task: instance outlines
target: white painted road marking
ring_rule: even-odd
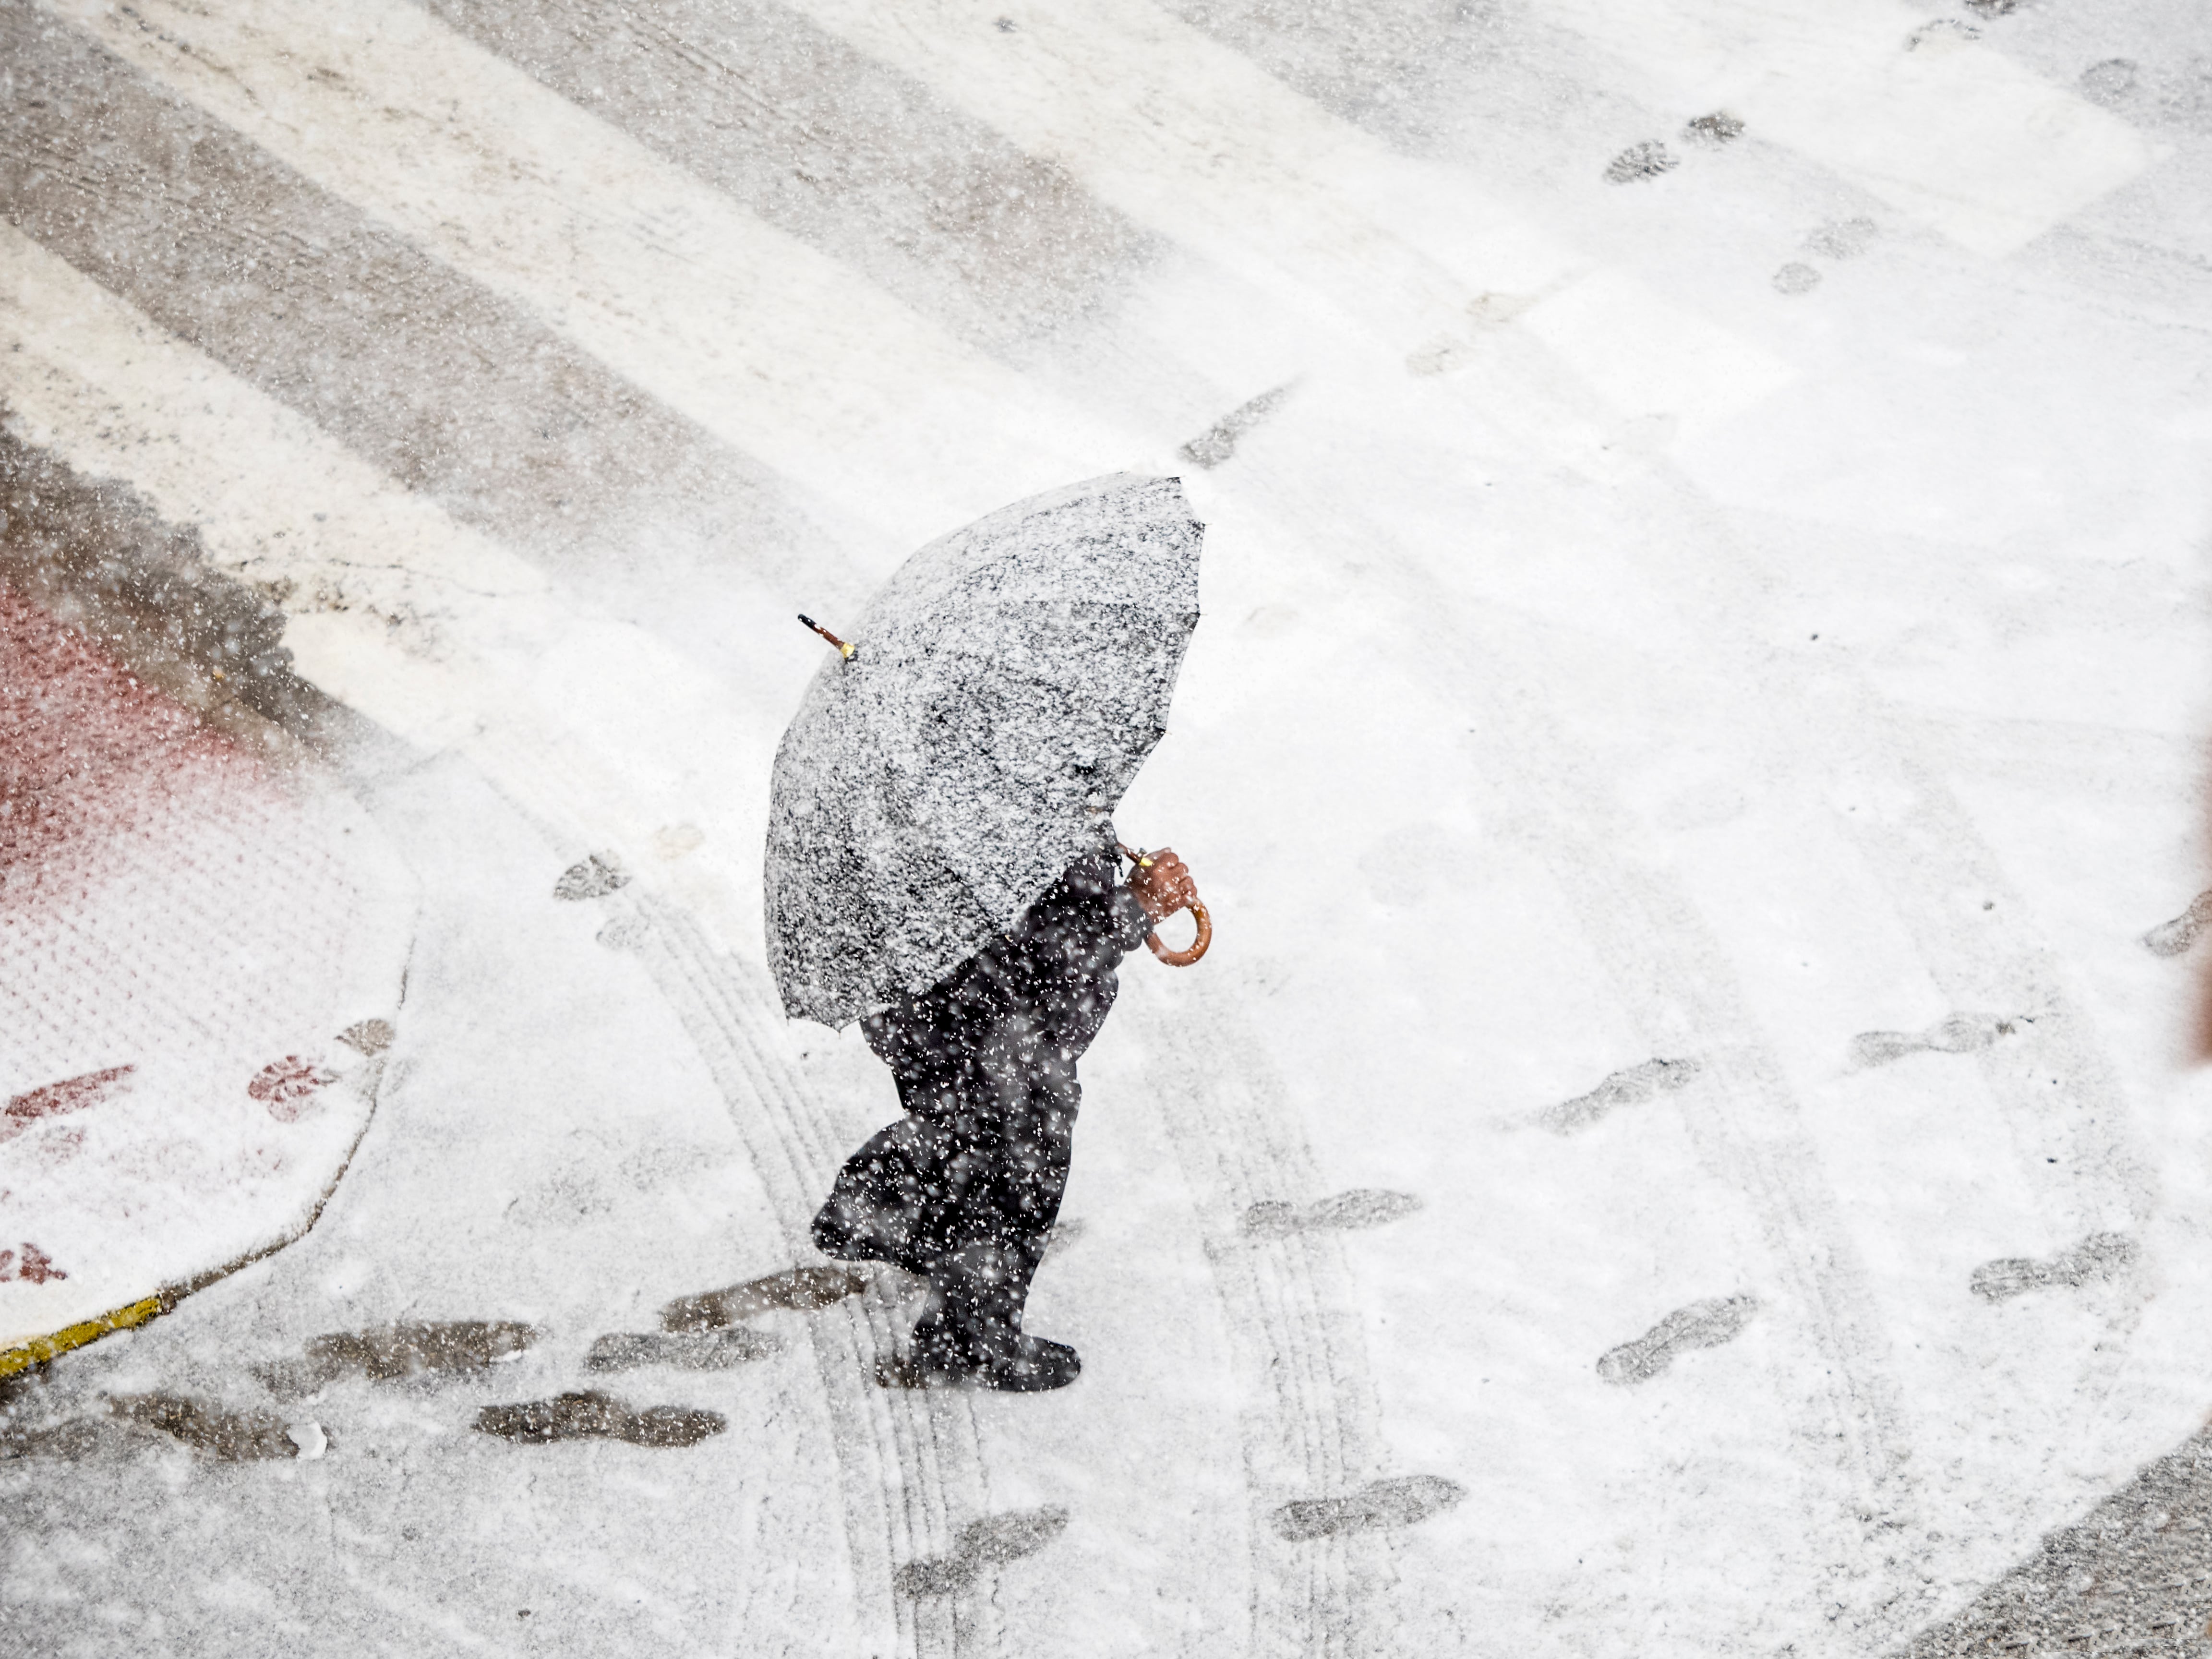
[[[246,0],[212,9],[145,0],[126,10],[96,0],[56,0],[52,7],[143,71],[239,131],[318,185],[385,221],[462,273],[513,301],[673,409],[903,544],[940,532],[1025,494],[1122,465],[1142,445],[975,352],[848,268],[751,216],[724,196],[416,8],[392,0],[358,0],[337,11],[297,0]]]
[[[761,813],[731,756],[753,750],[763,767],[773,735],[752,698],[637,627],[573,608],[543,574],[363,461],[303,416],[244,382],[6,224],[0,222],[0,392],[23,440],[49,448],[84,476],[125,477],[168,520],[195,526],[216,566],[246,580],[293,584],[285,641],[301,676],[414,744],[464,748],[516,799],[574,832],[645,855],[657,830],[678,822],[703,822],[708,846],[677,867],[720,928],[752,939],[750,861]]]
[[[1143,0],[914,1],[891,8],[861,0],[799,0],[799,8],[827,29],[925,81],[950,101],[1068,169],[1103,200],[1276,298],[1290,323],[1319,300],[1400,358],[1478,328],[1486,314],[1571,292],[1538,335],[1625,415],[1666,412],[1699,425],[1750,407],[1794,376],[1790,367],[1710,320],[1692,317],[1624,271],[1589,276],[1593,264],[1456,170],[1402,156],[1294,93],[1247,59]]]

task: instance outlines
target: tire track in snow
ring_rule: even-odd
[[[1673,1098],[1702,1163],[1753,1202],[1766,1248],[1765,1274],[1788,1285],[1803,1309],[1809,1335],[1827,1369],[1819,1421],[1791,1402],[1802,1438],[1831,1444],[1867,1540],[1914,1523],[1909,1437],[1872,1286],[1844,1216],[1801,1122],[1804,1107],[1742,998],[1733,969],[1687,894],[1666,876],[1608,849],[1635,844],[1612,804],[1577,783],[1574,744],[1547,720],[1523,709],[1514,740],[1486,746],[1481,763],[1493,775],[1511,771],[1528,814],[1516,827],[1516,838],[1548,868],[1644,1037],[1656,1050],[1695,1047],[1705,1062],[1698,1085]],[[1826,1594],[1859,1620],[1885,1618],[1881,1593],[1832,1579]],[[1481,645],[1508,682],[1512,653],[1496,634]],[[1540,769],[1515,763],[1534,753],[1549,757]]]
[[[901,1650],[921,1658],[987,1659],[1000,1648],[997,1607],[969,1596],[923,1599],[897,1594],[897,1572],[905,1564],[954,1553],[962,1524],[989,1510],[980,1443],[969,1398],[958,1390],[886,1390],[873,1380],[876,1358],[890,1353],[898,1310],[872,1296],[810,1321],[807,1327],[837,1443],[849,1546],[862,1605],[896,1628]],[[862,1127],[821,1103],[789,1057],[787,1021],[767,978],[739,957],[716,951],[691,918],[669,902],[647,896],[637,906],[649,925],[640,945],[655,980],[693,1038],[723,1095],[796,1261],[812,1256],[810,1219]]]
[[[1896,1637],[1917,1621],[1917,1574],[1882,1565],[1918,1528],[1909,1466],[1910,1428],[1881,1325],[1880,1301],[1806,1131],[1772,1132],[1802,1117],[1796,1093],[1744,1000],[1728,957],[1680,884],[1613,850],[1636,844],[1635,825],[1589,782],[1608,770],[1517,688],[1543,686],[1559,669],[1531,646],[1528,617],[1491,611],[1487,600],[1437,592],[1437,576],[1407,558],[1390,559],[1409,630],[1461,643],[1425,659],[1425,672],[1486,736],[1481,765],[1534,807],[1518,833],[1554,871],[1656,1053],[1692,1048],[1711,1057],[1716,1084],[1686,1097],[1684,1116],[1708,1165],[1759,1200],[1778,1273],[1817,1310],[1815,1337],[1833,1370],[1827,1411],[1846,1432],[1834,1443],[1820,1424],[1800,1419],[1808,1441],[1835,1444],[1868,1529],[1832,1579],[1849,1614],[1870,1635]],[[1957,1006],[2020,999],[2025,985],[2057,1010],[2066,1067],[2087,1080],[2083,1102],[2120,1103],[2115,1068],[2061,984],[2058,967],[1970,818],[1919,756],[1927,717],[1894,708],[1851,673],[1808,674],[1758,630],[1773,580],[1686,480],[1595,454],[1574,423],[1589,413],[1542,378],[1524,352],[1497,352],[1474,422],[1491,426],[1490,408],[1514,408],[1516,426],[1486,432],[1498,467],[1578,465],[1585,480],[1636,489],[1644,562],[1634,579],[1668,597],[1667,626],[1698,647],[1735,685],[1756,687],[1752,717],[1730,720],[1761,776],[1803,778],[1810,744],[1821,776],[1848,770],[1871,787],[1901,787],[1916,805],[1900,827],[1843,823],[1912,937],[1918,961]],[[1404,532],[1384,509],[1322,498],[1307,479],[1278,471],[1267,515],[1279,524],[1299,520],[1315,541],[1389,549]],[[2100,1173],[2100,1203],[2132,1215],[2144,1200],[2143,1160],[2106,1109],[2065,1125],[2081,1164]],[[1978,1060],[2014,1073],[1991,1086],[2010,1118],[2052,1127],[2051,1072],[2030,1082],[2025,1048]],[[2000,895],[1995,922],[1984,938],[1963,937],[1936,921],[1958,890]],[[2116,1382],[2126,1357],[2118,1342],[2083,1358],[2082,1385],[2100,1397]],[[2039,1253],[2097,1227],[2079,1218],[2030,1243]]]
[[[1952,1009],[1989,1007],[2031,1014],[2023,1041],[1991,1042],[1972,1052],[1984,1089],[2012,1128],[2014,1172],[2047,1217],[2045,1238],[2008,1241],[2006,1252],[2046,1253],[2088,1234],[2142,1227],[2155,1207],[2154,1165],[2129,1124],[2130,1103],[2119,1067],[2028,902],[1946,778],[1945,757],[1957,743],[1936,718],[1886,695],[1848,662],[1825,657],[1779,661],[1758,625],[1774,580],[1701,494],[1676,480],[1677,535],[1653,538],[1659,548],[1697,547],[1703,559],[1695,574],[1679,562],[1669,575],[1702,643],[1731,658],[1741,680],[1759,687],[1755,735],[1771,776],[1807,766],[1808,747],[1817,754],[1817,775],[1831,781],[1827,814],[1890,896],[1892,914],[1909,934],[1919,964]],[[2095,1302],[2111,1337],[2083,1354],[2072,1395],[2102,1401],[2118,1386],[2129,1361],[2124,1338],[2140,1322],[2142,1296],[2126,1288]],[[2124,749],[2155,758],[2166,746],[2149,734],[2130,734]],[[2081,739],[2070,732],[2057,745],[2063,758],[2075,759]],[[2054,1193],[2051,1148],[2063,1148]]]
[[[1360,583],[1364,605],[1386,591],[1403,611],[1403,636],[1454,643],[1424,653],[1422,677],[1482,738],[1464,763],[1498,795],[1514,837],[1548,869],[1650,1054],[1697,1053],[1706,1063],[1698,1087],[1676,1097],[1698,1158],[1723,1184],[1749,1199],[1765,1249],[1761,1285],[1786,1286],[1826,1371],[1812,1400],[1785,1399],[1795,1433],[1828,1462],[1844,1491],[1822,1522],[1833,1554],[1823,1594],[1852,1620],[1901,1631],[1911,1617],[1884,1611],[1894,1593],[1866,1575],[1915,1523],[1906,1423],[1872,1285],[1802,1121],[1802,1104],[1744,998],[1728,956],[1680,882],[1622,850],[1640,844],[1633,825],[1595,782],[1608,768],[1530,694],[1559,672],[1532,642],[1528,617],[1504,615],[1443,586],[1431,572],[1404,557],[1390,557],[1387,587],[1371,568]],[[1277,472],[1265,481],[1276,495],[1266,516],[1274,526],[1303,521],[1285,542],[1392,549],[1403,533],[1382,508],[1327,499],[1305,479]],[[1562,404],[1557,393],[1530,396],[1522,412],[1550,414]],[[1512,444],[1535,444],[1547,434],[1523,428]],[[1492,392],[1502,398],[1523,390],[1512,378]],[[1571,457],[1583,447],[1571,435],[1560,441]]]
[[[1889,892],[1926,971],[1954,1008],[1980,1007],[2000,997],[2033,1017],[2014,1025],[2025,1039],[1989,1042],[1970,1060],[2012,1131],[2014,1173],[2046,1218],[2045,1237],[2002,1240],[1995,1254],[2043,1254],[2090,1233],[2130,1233],[2152,1218],[2158,1189],[2154,1167],[2131,1127],[2129,1091],[2086,1001],[2075,994],[2066,966],[2039,933],[2035,914],[1942,775],[1918,752],[1912,720],[1856,677],[1835,675],[1815,684],[1834,713],[1826,731],[1832,755],[1863,777],[1885,778],[1903,787],[1899,811],[1844,814],[1848,836]],[[2125,1339],[2140,1324],[2146,1291],[2130,1284],[2092,1301],[2108,1333],[2078,1359],[2073,1397],[2107,1401],[2132,1363]],[[1977,896],[1988,908],[1961,908],[1962,896]],[[2057,1176],[2048,1158],[2060,1148]]]
[[[441,653],[433,660],[378,642],[382,656],[351,659],[351,697],[402,738],[434,749],[457,738],[514,804],[561,836],[601,846],[610,828],[631,845],[649,845],[655,783],[635,765],[668,769],[631,740],[619,754],[562,725],[557,711],[515,696],[516,650],[543,652],[566,624],[543,581],[412,494],[392,495],[389,482],[203,358],[127,319],[128,309],[11,229],[0,229],[0,338],[13,330],[27,349],[0,353],[0,397],[20,398],[64,460],[83,471],[124,476],[165,515],[199,520],[211,564],[234,570],[287,546],[259,526],[308,521],[307,501],[338,503],[321,542],[303,534],[283,568],[312,571],[316,557],[372,538],[388,564],[417,558],[434,591],[441,565],[514,588],[493,611],[464,594],[442,617]],[[963,1404],[881,1401],[866,1370],[872,1344],[840,1321],[816,1323],[838,1352],[824,1389],[838,1453],[862,1460],[840,1474],[862,1593],[912,1655],[990,1654],[994,1644],[969,1612],[893,1602],[890,1574],[903,1559],[941,1552],[955,1530],[943,1511],[945,1488],[957,1492],[963,1520],[981,1512],[973,1432]],[[799,1231],[842,1151],[770,1061],[746,1022],[746,1003],[720,979],[696,925],[669,907],[665,933],[696,944],[684,956],[687,1023],[718,1078],[749,1107],[733,1114],[768,1190],[782,1197],[781,1220]],[[763,1128],[757,1100],[781,1103],[789,1117]],[[884,1498],[895,1489],[903,1507],[892,1516]],[[647,673],[645,683],[672,685],[665,673]]]
[[[2154,1182],[2148,1159],[2124,1127],[2126,1090],[2093,1018],[2068,985],[2066,968],[2036,930],[2034,913],[1937,769],[1919,750],[1913,720],[1853,676],[1822,676],[1814,693],[1842,713],[1826,734],[1832,754],[1864,775],[1878,759],[1905,792],[1894,811],[1846,814],[1848,833],[1893,892],[1927,969],[1955,1008],[2013,1006],[2033,1016],[2031,1042],[1986,1044],[1975,1052],[1985,1084],[2024,1135],[2066,1146],[2069,1182],[2090,1187],[2073,1196],[2068,1214],[2088,1224],[2141,1224],[2153,1209]],[[2045,1154],[2038,1146],[2014,1148],[2023,1171],[2039,1173]]]
[[[830,1354],[825,1385],[843,1443],[873,1447],[873,1468],[846,1476],[854,1559],[870,1599],[894,1559],[937,1553],[950,1534],[947,1495],[957,1493],[969,1515],[982,1508],[972,1417],[958,1400],[902,1400],[875,1394],[865,1374],[867,1343],[847,1323],[844,1352]],[[1341,1410],[1345,1395],[1364,1393],[1364,1368],[1346,1365],[1358,1338],[1315,1344],[1304,1334],[1341,1318],[1344,1297],[1316,1293],[1316,1258],[1343,1277],[1334,1240],[1306,1234],[1273,1250],[1288,1262],[1245,1269],[1245,1305],[1260,1310],[1278,1338],[1291,1413],[1278,1428],[1297,1449],[1296,1479],[1262,1495],[1267,1509],[1287,1497],[1352,1489],[1368,1471],[1365,1437]],[[842,1151],[806,1114],[787,1066],[781,1075],[748,1025],[747,997],[717,970],[701,934],[658,958],[658,972],[732,1097],[774,1101],[789,1133],[755,1133],[749,1149],[791,1227],[799,1231]],[[1277,1573],[1294,1591],[1296,1605],[1257,1610],[1255,1628],[1277,1649],[1346,1652],[1352,1630],[1347,1571],[1382,1547],[1374,1537],[1340,1534],[1285,1553]],[[995,1644],[994,1612],[968,1604],[911,1607],[893,1599],[890,1610],[911,1651],[985,1653]],[[1252,1200],[1315,1187],[1310,1168],[1278,1160],[1242,1183]],[[542,780],[529,797],[561,819],[562,797],[604,793],[586,779]],[[379,277],[368,286],[407,294],[443,270],[417,259],[414,272]],[[141,48],[140,65],[176,76],[180,69],[128,33],[118,44]],[[252,240],[225,246],[211,257],[219,264],[264,256]],[[905,1500],[902,1510],[884,1510],[881,1495],[895,1467]],[[407,249],[386,242],[372,252],[404,266]],[[680,933],[675,911],[663,910],[658,933]],[[204,337],[206,317],[173,319]],[[773,1027],[775,1011],[762,1001],[753,1012]],[[879,1533],[890,1541],[880,1555],[867,1545]],[[236,164],[248,168],[260,160],[240,150]],[[518,769],[512,763],[494,769],[512,780]],[[326,408],[313,413],[343,427]],[[118,261],[107,274],[124,279]]]
[[[1176,984],[1171,1003],[1148,991],[1127,999],[1145,1033],[1145,1079],[1188,1181],[1201,1199],[1209,1271],[1241,1370],[1239,1428],[1250,1501],[1252,1596],[1246,1652],[1255,1659],[1309,1656],[1340,1659],[1389,1653],[1387,1591],[1395,1579],[1388,1532],[1356,1528],[1294,1539],[1274,1524],[1285,1503],[1348,1495],[1381,1476],[1379,1408],[1368,1370],[1364,1333],[1342,1241],[1335,1229],[1304,1228],[1276,1235],[1243,1225],[1254,1208],[1327,1190],[1279,1075],[1229,989],[1195,980]]]
[[[2180,734],[2147,731],[2106,724],[2048,719],[1995,717],[1971,712],[1914,707],[1892,700],[1885,702],[1884,718],[1900,732],[1923,763],[1949,780],[1990,778],[2059,793],[2091,793],[2131,804],[2170,801],[2187,794],[2198,780],[2203,757],[2197,744]]]
[[[1606,896],[1606,890],[1602,881],[1597,881],[1594,883],[1592,890],[1597,893],[1601,901]],[[1655,901],[1655,904],[1651,913],[1655,916],[1660,915],[1665,909],[1665,904]],[[1907,848],[1917,857],[1922,849],[1916,848]],[[1726,965],[1725,959],[1721,959],[1719,965],[1725,969]],[[1634,957],[1634,953],[1632,950],[1631,957]],[[1691,920],[1694,921],[1694,915],[1692,912]]]
[[[1468,706],[1483,708],[1485,732],[1513,735],[1485,745],[1481,764],[1491,774],[1517,773],[1516,795],[1534,808],[1516,832],[1550,869],[1644,1032],[1657,1049],[1694,1044],[1708,1063],[1698,1089],[1682,1094],[1679,1109],[1704,1162],[1756,1202],[1767,1241],[1767,1273],[1796,1292],[1827,1372],[1820,1421],[1793,1410],[1808,1443],[1830,1444],[1850,1488],[1860,1548],[1830,1566],[1823,1594],[1863,1639],[1895,1640],[1927,1617],[1918,1574],[1885,1563],[1924,1554],[1910,1425],[1877,1292],[1802,1120],[1805,1106],[1747,1005],[1725,951],[1700,918],[1696,902],[1675,878],[1610,849],[1634,846],[1640,837],[1618,806],[1580,780],[1605,775],[1595,757],[1578,762],[1575,743],[1548,714],[1467,685]],[[1500,684],[1540,684],[1544,666],[1506,631],[1462,617],[1455,629]],[[1770,682],[1762,732],[1780,749],[1788,731],[1819,731],[1828,722]],[[1703,618],[1699,637],[1725,650],[1740,641],[1739,627]],[[1895,908],[1910,926],[1919,892],[1906,889]]]

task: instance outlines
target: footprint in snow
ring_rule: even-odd
[[[366,1056],[372,1057],[387,1049],[396,1039],[396,1029],[390,1021],[381,1018],[369,1018],[357,1022],[339,1034],[338,1040]]]
[[[2125,1234],[2106,1232],[2089,1235],[2075,1245],[2048,1258],[2004,1258],[1981,1264],[1972,1273],[1969,1285],[1973,1293],[1993,1304],[2039,1289],[2078,1286],[2117,1276],[2135,1261],[2138,1253],[2136,1243]]]
[[[1456,1482],[1437,1476],[1413,1476],[1371,1482],[1346,1495],[1290,1501],[1274,1511],[1271,1522],[1279,1537],[1301,1541],[1335,1534],[1410,1525],[1460,1503],[1466,1492]]]
[[[2123,58],[2100,61],[2084,71],[2078,80],[2082,94],[2094,103],[2111,108],[2127,102],[2136,89],[2139,75],[2138,64]]]
[[[1268,390],[1228,413],[1205,432],[1182,446],[1178,453],[1182,459],[1208,471],[1232,459],[1239,440],[1266,421],[1279,408],[1294,387],[1294,381]]]
[[[1879,228],[1871,218],[1856,217],[1826,222],[1804,238],[1804,251],[1814,255],[1840,260],[1856,258],[1868,252],[1879,233]]]
[[[2187,953],[2212,918],[2212,890],[2198,895],[2182,914],[2151,930],[2142,937],[2143,945],[2154,954],[2163,957],[2174,957]]]
[[[231,1412],[214,1401],[159,1392],[140,1395],[112,1396],[106,1403],[116,1418],[159,1431],[217,1462],[246,1462],[295,1458],[302,1449],[289,1433],[284,1420],[262,1412]]]
[[[1036,1553],[1054,1540],[1066,1526],[1069,1514],[1064,1508],[1052,1506],[984,1517],[963,1528],[956,1538],[954,1548],[945,1556],[921,1559],[902,1565],[894,1575],[895,1589],[909,1598],[922,1599],[951,1594],[968,1587],[988,1567],[1004,1565]]]
[[[0,1282],[14,1281],[42,1284],[55,1280],[67,1280],[69,1273],[55,1265],[53,1258],[31,1241],[21,1241],[21,1258],[14,1249],[0,1249]]]
[[[1413,1194],[1383,1189],[1352,1189],[1303,1206],[1279,1200],[1265,1201],[1249,1206],[1243,1218],[1243,1231],[1255,1237],[1279,1238],[1305,1231],[1358,1230],[1382,1225],[1419,1210],[1424,1201]]]
[[[1957,19],[1942,18],[1913,32],[1905,40],[1905,49],[1909,52],[1945,52],[1956,50],[1980,40],[1982,32],[1975,26]]]
[[[35,1426],[26,1424],[0,1424],[0,1462],[26,1458],[46,1458],[79,1463],[125,1448],[135,1438],[127,1429],[100,1417],[76,1416]]]
[[[255,1367],[255,1375],[281,1399],[312,1394],[343,1374],[355,1374],[379,1382],[439,1382],[483,1371],[496,1363],[518,1357],[541,1334],[532,1326],[512,1321],[453,1321],[449,1322],[405,1322],[353,1332],[330,1333],[313,1338],[305,1346],[303,1358]]]
[[[1653,140],[1633,144],[1617,155],[1607,165],[1602,175],[1607,182],[1621,185],[1657,178],[1679,166],[1679,160],[1663,144]]]
[[[1697,1302],[1674,1310],[1642,1336],[1608,1351],[1596,1363],[1597,1374],[1608,1383],[1624,1385],[1647,1381],[1668,1369],[1677,1354],[1686,1350],[1722,1346],[1739,1335],[1758,1310],[1757,1299],[1747,1293]]]
[[[674,1299],[663,1307],[660,1316],[663,1330],[673,1333],[708,1331],[732,1326],[756,1314],[776,1310],[813,1311],[866,1290],[873,1275],[849,1267],[796,1267],[716,1291]]]
[[[80,1111],[104,1101],[136,1073],[136,1064],[127,1064],[76,1076],[14,1095],[0,1109],[0,1142],[14,1138],[42,1120]]]
[[[726,1418],[712,1411],[662,1405],[635,1411],[624,1402],[596,1390],[564,1393],[550,1400],[488,1406],[480,1410],[474,1425],[478,1431],[525,1444],[544,1444],[573,1439],[610,1438],[650,1448],[682,1448],[694,1445],[726,1430]]]
[[[273,1119],[283,1123],[295,1122],[313,1110],[313,1097],[337,1078],[313,1061],[294,1054],[264,1066],[246,1085],[248,1097],[262,1103]]]
[[[2033,1023],[2029,1016],[2008,1017],[1981,1013],[1957,1012],[1917,1033],[1877,1030],[1861,1033],[1850,1042],[1850,1060],[1854,1066],[1863,1068],[1881,1066],[1917,1052],[1965,1054],[1984,1050],[2002,1037],[2017,1035],[2020,1024]]]
[[[566,870],[556,884],[553,895],[562,901],[578,901],[605,896],[628,884],[630,878],[611,855],[592,854]]]
[[[1703,1063],[1693,1058],[1656,1058],[1609,1074],[1589,1092],[1542,1109],[1535,1118],[1546,1128],[1564,1134],[1595,1123],[1620,1106],[1639,1103],[1660,1093],[1678,1091],[1699,1076]]]
[[[656,1364],[690,1370],[726,1370],[780,1353],[786,1345],[781,1337],[740,1325],[705,1331],[674,1333],[626,1333],[605,1334],[593,1344],[585,1361],[586,1370],[601,1372]]]
[[[1724,147],[1741,136],[1747,126],[1743,120],[1725,111],[1717,111],[1694,118],[1686,125],[1682,136],[1688,142],[1712,148]]]
[[[651,931],[651,924],[645,917],[633,915],[617,917],[602,927],[595,937],[598,943],[611,950],[629,951],[643,949]]]

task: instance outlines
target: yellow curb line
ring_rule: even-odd
[[[60,1331],[0,1351],[0,1378],[9,1376],[118,1330],[138,1326],[167,1310],[175,1299],[167,1292],[159,1292],[97,1317],[66,1327]]]
[[[337,1188],[374,1119],[384,1069],[382,1058],[372,1057],[365,1076],[368,1110],[337,1170],[298,1228],[223,1265],[158,1291],[155,1294],[106,1314],[0,1351],[0,1380],[15,1375],[115,1332],[136,1327],[172,1310],[186,1297],[295,1243],[311,1231]]]

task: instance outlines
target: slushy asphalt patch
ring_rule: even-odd
[[[611,1438],[641,1446],[659,1448],[686,1448],[725,1431],[727,1420],[721,1413],[703,1409],[659,1405],[638,1410],[605,1393],[593,1390],[565,1392],[550,1400],[486,1406],[478,1413],[474,1425],[479,1431],[521,1444],[539,1445],[574,1439]]]

